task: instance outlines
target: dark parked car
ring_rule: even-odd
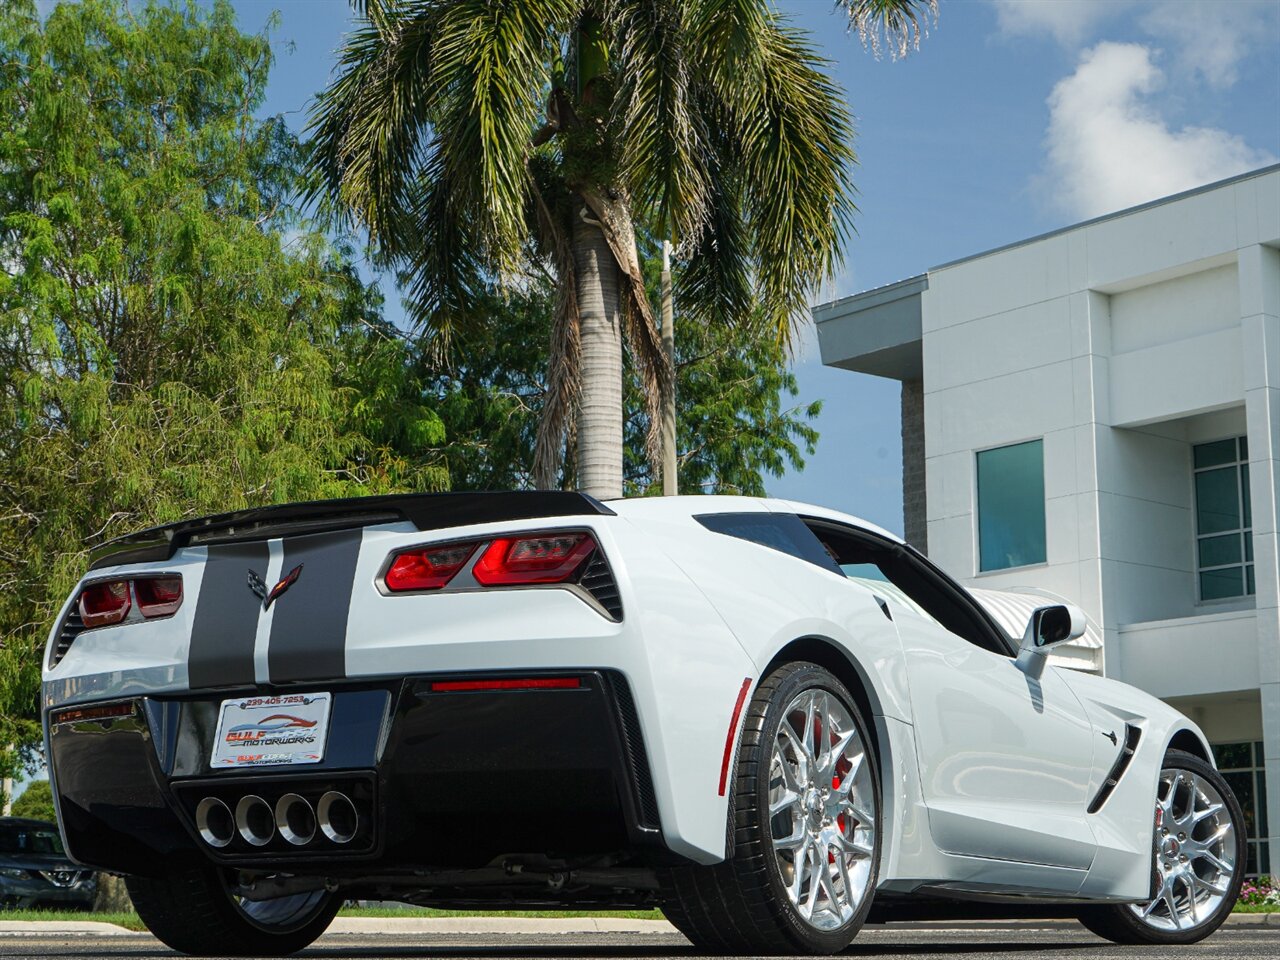
[[[11,909],[39,908],[90,909],[94,901],[97,885],[95,873],[77,866],[67,857],[56,825],[44,821],[8,817],[0,819],[0,908]]]

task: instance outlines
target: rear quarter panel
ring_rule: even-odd
[[[629,502],[623,517],[652,540],[666,565],[679,570],[707,600],[721,622],[747,655],[748,673],[716,680],[702,695],[717,698],[719,715],[727,725],[742,676],[750,675],[752,691],[778,654],[794,641],[815,637],[844,652],[867,680],[873,716],[865,718],[881,744],[885,810],[885,876],[893,874],[903,836],[910,836],[917,845],[925,840],[918,820],[923,816],[909,729],[911,710],[902,651],[894,625],[885,616],[871,592],[841,576],[774,549],[706,529],[691,516],[689,504],[657,499]],[[764,502],[751,499],[702,499],[703,512],[771,512]],[[657,606],[637,583],[644,610]],[[645,625],[646,644],[653,645],[655,626]],[[704,640],[689,636],[691,644]]]

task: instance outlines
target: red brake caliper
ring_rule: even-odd
[[[843,757],[837,765],[835,777],[833,775],[832,790],[839,790],[843,776],[852,765]],[[837,817],[837,823],[843,835],[846,828],[845,814],[839,814]],[[828,852],[829,863],[834,864],[835,860],[834,853]]]

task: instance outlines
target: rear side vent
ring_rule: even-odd
[[[85,630],[85,626],[79,612],[78,603],[73,603],[60,624],[56,639],[49,656],[49,669],[56,667],[65,656],[78,635]]]
[[[639,827],[643,829],[658,829],[660,825],[656,797],[643,736],[633,697],[626,679],[618,673],[608,671],[604,675],[615,704],[620,722],[624,749],[629,767],[639,815]]]
[[[1124,744],[1104,783],[1087,810],[1092,815],[1101,809],[1116,787],[1131,763],[1141,736],[1141,729],[1131,724],[1126,724]]]
[[[623,613],[619,590],[611,570],[602,552],[597,550],[588,563],[581,577],[579,583],[601,606],[616,621],[622,621]]]

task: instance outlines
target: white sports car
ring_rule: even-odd
[[[1196,942],[1219,926],[1235,901],[1245,863],[1244,819],[1198,728],[1175,710],[1129,686],[1049,664],[1048,649],[1080,635],[1085,619],[1073,606],[1049,603],[1033,610],[1024,636],[1013,641],[990,609],[896,537],[840,512],[780,501],[721,497],[652,498],[603,503],[569,491],[383,497],[263,508],[157,528],[107,544],[64,607],[48,642],[42,693],[48,756],[67,850],[82,864],[124,874],[141,918],[166,944],[190,954],[286,954],[310,944],[346,898],[392,899],[442,907],[602,908],[658,906],[701,949],[752,954],[833,953],[846,947],[864,922],[889,917],[1069,913],[1113,941],[1165,944]]]

